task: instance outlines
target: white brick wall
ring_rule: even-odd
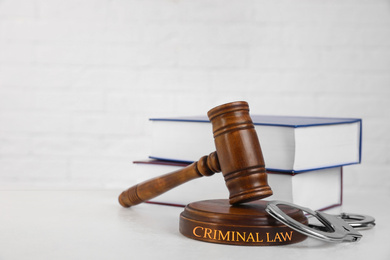
[[[360,189],[368,185],[389,190],[390,144],[390,2],[386,0],[299,0],[258,1],[204,0],[199,1],[177,0],[88,0],[52,1],[2,0],[0,6],[0,186],[33,185],[92,187],[126,187],[131,184],[133,167],[130,161],[147,158],[150,145],[148,117],[205,114],[211,108],[222,103],[237,100],[248,100],[253,113],[295,115],[362,117],[364,122],[363,164],[344,168],[346,189]]]

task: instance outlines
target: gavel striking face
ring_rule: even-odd
[[[267,182],[267,176],[263,157],[259,141],[252,121],[249,114],[249,108],[246,102],[241,101],[225,104],[211,109],[208,113],[213,129],[216,151],[183,169],[158,177],[152,179],[136,185],[121,193],[119,200],[120,204],[125,207],[129,207],[151,199],[173,188],[190,180],[204,176],[209,176],[221,170],[230,194],[229,199],[229,204],[237,204],[251,201],[267,197],[272,195],[272,191]]]

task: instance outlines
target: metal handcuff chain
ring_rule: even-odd
[[[329,242],[356,242],[360,240],[362,236],[356,229],[367,229],[375,226],[375,220],[373,217],[359,214],[354,214],[342,213],[339,215],[333,215],[318,211],[314,211],[310,209],[287,202],[281,201],[269,201],[266,210],[273,217],[287,226],[298,232],[317,239]],[[324,226],[312,225],[314,224],[305,225],[295,220],[284,213],[277,205],[285,205],[299,209],[315,217]]]

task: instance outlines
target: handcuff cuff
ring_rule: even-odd
[[[329,242],[356,242],[360,240],[362,236],[356,229],[368,229],[375,226],[375,219],[370,216],[359,214],[354,214],[342,213],[338,215],[333,215],[318,211],[314,211],[310,209],[287,202],[281,201],[269,201],[265,211],[269,214],[282,223],[294,230],[310,237]],[[304,212],[308,213],[318,219],[318,221],[324,226],[312,224],[305,225],[295,220],[283,212],[277,205],[285,205],[302,210]]]

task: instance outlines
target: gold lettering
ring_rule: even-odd
[[[259,240],[259,233],[256,232],[256,242],[263,242],[263,239]]]
[[[200,238],[200,237],[207,238],[212,240],[235,241],[239,242],[240,241],[248,243],[263,243],[264,241],[261,234],[257,232],[256,233],[248,232],[230,231],[225,231],[215,229],[207,228],[200,226],[194,227],[192,232],[194,236]],[[292,241],[293,231],[287,232],[278,232],[274,234],[266,232],[266,242],[272,243],[275,242],[279,242]]]
[[[199,229],[203,230],[203,227],[199,226],[198,226],[194,228],[193,231],[194,236],[199,237],[201,237],[201,235],[197,235],[196,230]]]
[[[251,238],[252,242],[255,242],[254,238],[252,233],[250,232],[246,241],[247,243]]]
[[[219,241],[222,236],[222,240],[225,240],[227,237],[227,241],[231,241],[229,240],[230,232],[231,231],[227,231],[224,237],[223,234],[221,230],[217,230],[219,231],[218,235],[218,239]]]
[[[288,232],[285,232],[285,236],[283,236],[283,233],[280,233],[284,241],[287,241],[287,238],[290,242],[292,238],[292,236],[293,230],[292,232],[291,230],[289,235]]]
[[[281,242],[281,241],[280,237],[278,233],[276,233],[275,236],[275,243],[278,238],[279,242]]]
[[[240,236],[241,240],[245,242],[245,240],[246,232],[242,232],[244,233],[244,236],[242,236],[237,230],[237,241],[238,241]]]
[[[205,228],[204,238],[206,238],[207,235],[210,239],[212,239],[210,235],[212,231],[210,228]]]
[[[269,237],[269,233],[267,231],[267,242],[274,242],[274,240],[270,240]]]

